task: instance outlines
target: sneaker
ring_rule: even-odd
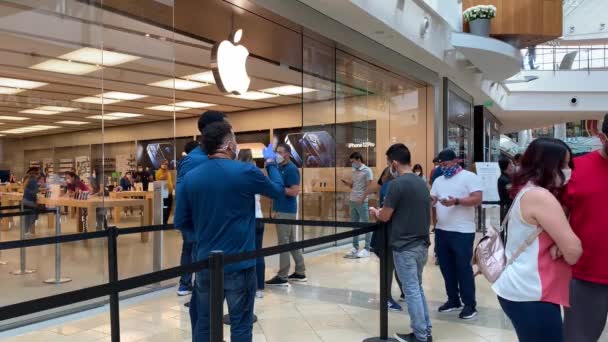
[[[449,312],[456,311],[462,308],[463,307],[459,304],[454,304],[448,301],[443,305],[439,307],[438,311],[441,313],[445,313]]]
[[[399,302],[406,302],[405,295],[403,294],[401,294],[399,298]]]
[[[288,278],[288,281],[299,282],[307,282],[307,278],[306,275],[301,275],[296,273],[292,273]]]
[[[281,286],[285,287],[289,286],[289,283],[287,279],[280,278],[279,276],[276,276],[270,280],[266,281],[265,284],[269,286]]]
[[[261,299],[264,298],[264,292],[261,290],[257,290],[255,296],[257,299]]]
[[[403,311],[403,310],[402,306],[398,304],[395,300],[391,298],[391,299],[388,300],[388,310],[396,312]]]
[[[357,257],[358,251],[358,249],[354,248],[353,248],[343,257],[346,258],[351,259],[355,259],[359,257]]]
[[[464,308],[459,315],[459,318],[465,320],[471,319],[477,316],[478,314],[477,310],[473,307],[469,306],[465,306]]]
[[[370,255],[369,251],[367,249],[363,249],[356,254],[357,258],[368,258]]]
[[[395,337],[397,341],[404,342],[423,342],[416,337],[414,333],[406,334],[401,334],[397,333],[393,336]]]
[[[433,337],[430,333],[428,334],[427,335],[427,342],[433,342]]]
[[[184,304],[184,307],[190,308],[190,302],[188,302]]]
[[[179,296],[183,296],[190,295],[192,292],[192,286],[180,285],[178,289],[177,294]]]

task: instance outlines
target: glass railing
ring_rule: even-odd
[[[521,49],[523,59],[522,64],[522,70],[556,71],[559,70],[608,70],[607,51],[608,45],[557,46],[544,45],[533,48]]]

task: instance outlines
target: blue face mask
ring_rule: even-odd
[[[356,163],[353,163],[351,164],[353,169],[356,170],[357,170],[362,166]]]
[[[441,169],[443,176],[447,179],[451,178],[455,175],[461,171],[461,166],[457,164],[451,167],[441,167]]]

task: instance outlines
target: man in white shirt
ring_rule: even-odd
[[[454,151],[449,149],[441,152],[438,157],[442,175],[433,182],[431,194],[436,213],[436,227],[435,234],[436,251],[444,281],[448,298],[447,302],[439,308],[439,312],[449,312],[461,309],[463,301],[464,307],[460,314],[460,319],[471,319],[477,315],[476,307],[474,275],[471,262],[472,258],[476,227],[475,216],[475,208],[482,203],[482,183],[480,178],[473,173],[465,170],[459,165]]]

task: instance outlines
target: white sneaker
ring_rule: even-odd
[[[353,259],[359,257],[357,256],[358,252],[358,249],[354,248],[353,248],[343,257],[346,258]]]
[[[366,249],[362,249],[357,253],[357,257],[360,258],[368,258],[370,255],[369,251]]]
[[[261,290],[257,290],[255,296],[257,299],[261,299],[264,298],[264,292]]]

